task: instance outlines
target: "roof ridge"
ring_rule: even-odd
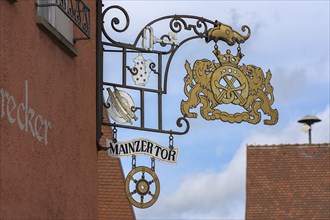
[[[269,144],[263,145],[251,145],[247,144],[247,148],[292,148],[294,147],[299,148],[303,148],[320,147],[330,147],[330,143],[324,143],[310,144],[304,143],[306,144],[301,144],[295,143],[297,144],[275,144],[267,145]]]

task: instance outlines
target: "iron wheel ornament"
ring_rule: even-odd
[[[160,183],[158,178],[155,172],[151,169],[142,165],[131,170],[127,176],[125,182],[125,192],[128,199],[135,207],[142,208],[147,208],[153,205],[157,200],[159,196],[160,192]],[[151,180],[147,180],[146,173],[151,177]],[[139,175],[141,174],[141,176],[138,180],[134,177]],[[134,188],[129,186],[134,185]]]

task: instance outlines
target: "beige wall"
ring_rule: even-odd
[[[92,39],[77,42],[75,46],[78,54],[75,58],[65,51],[55,39],[36,25],[37,19],[37,14],[34,0],[19,0],[15,3],[11,3],[7,0],[0,0],[0,29],[1,33],[0,44],[0,156],[1,160],[0,169],[1,184],[0,189],[0,219],[97,219],[97,152],[95,144],[96,123],[95,118],[96,87],[95,28],[95,0],[89,0],[85,1],[91,10],[91,33]]]

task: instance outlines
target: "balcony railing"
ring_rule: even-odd
[[[55,6],[59,8],[63,13],[69,17],[72,22],[83,32],[86,37],[82,38],[77,38],[74,40],[86,39],[90,39],[90,10],[89,8],[83,0],[52,0],[51,3],[36,3],[36,7],[50,7]]]

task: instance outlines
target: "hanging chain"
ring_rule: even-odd
[[[117,130],[115,126],[113,128],[113,142],[116,143],[117,141]]]
[[[173,150],[174,146],[173,148],[174,141],[174,138],[172,134],[172,132],[169,137],[169,146],[170,150]]]
[[[151,159],[151,170],[154,171],[155,171],[155,159],[153,156]]]
[[[237,51],[240,55],[241,54],[241,50],[240,43],[238,43]]]
[[[135,169],[136,167],[136,157],[134,154],[132,157],[132,169]]]
[[[218,47],[217,42],[216,40],[214,47],[215,50],[218,50]]]

